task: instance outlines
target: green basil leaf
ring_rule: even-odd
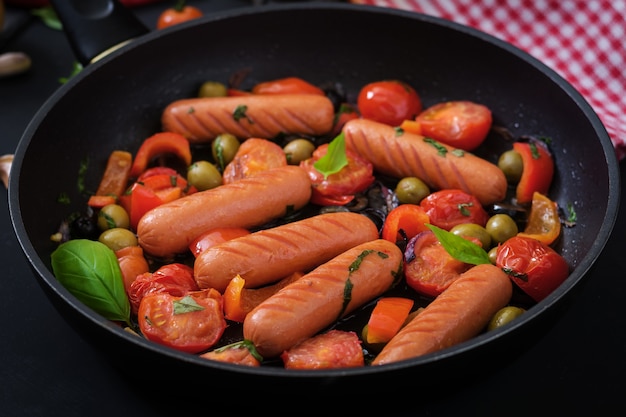
[[[123,321],[130,325],[130,304],[125,291],[122,275],[116,255],[112,250],[101,242],[84,239],[76,239],[62,243],[51,255],[51,261],[53,272],[58,281],[69,291],[82,302],[109,320],[118,321]]]
[[[437,227],[431,224],[425,224],[436,236],[444,248],[451,256],[460,261],[465,263],[477,265],[482,264],[487,264],[491,263],[487,252],[480,246],[460,236]]]
[[[198,304],[192,296],[188,295],[181,299],[173,302],[173,313],[174,315],[187,313],[197,311],[201,311],[205,308]]]
[[[330,142],[326,154],[314,163],[314,168],[324,175],[324,180],[330,175],[338,172],[349,163],[348,162],[346,154],[344,133],[342,132]]]

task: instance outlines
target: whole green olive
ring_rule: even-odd
[[[489,260],[494,266],[496,263],[498,246],[495,246],[491,248],[488,253]]]
[[[501,243],[516,235],[519,231],[518,226],[510,215],[499,213],[501,214],[496,214],[490,217],[487,222],[485,227],[491,237],[494,244]]]
[[[227,96],[227,89],[226,85],[220,82],[214,81],[205,81],[200,87],[198,91],[198,97],[222,97]]]
[[[395,188],[395,192],[400,203],[407,204],[418,204],[425,197],[430,194],[430,189],[426,183],[417,177],[405,177],[400,180]]]
[[[506,306],[499,310],[491,319],[488,325],[487,330],[493,330],[513,321],[516,318],[522,315],[526,310],[522,308],[513,306]]]
[[[233,160],[240,146],[240,141],[232,134],[224,133],[217,136],[212,143],[212,154],[217,166],[223,170],[226,165]]]
[[[138,241],[136,235],[131,231],[127,229],[121,228],[114,228],[103,231],[100,235],[98,239],[99,241],[107,246],[114,251],[127,247],[132,246],[138,246]]]
[[[100,209],[97,218],[97,222],[99,229],[103,231],[114,228],[123,228],[128,229],[130,225],[129,215],[125,209],[121,205],[115,204],[108,204]]]
[[[521,177],[523,170],[523,161],[521,155],[517,151],[513,150],[509,150],[501,154],[501,156],[499,157],[497,165],[504,173],[507,180],[510,184],[517,184]]]
[[[291,141],[285,145],[283,149],[286,155],[288,163],[291,165],[299,165],[301,161],[308,159],[312,156],[312,154],[315,149],[315,145],[310,140],[302,138],[298,138]]]
[[[217,187],[222,184],[222,176],[216,166],[208,161],[203,160],[201,161],[196,161],[189,166],[187,172],[187,181],[200,191],[202,191]]]
[[[456,225],[449,230],[453,234],[463,237],[463,236],[472,237],[480,240],[482,248],[488,251],[491,247],[492,238],[486,228],[478,224],[472,223],[464,223]]]

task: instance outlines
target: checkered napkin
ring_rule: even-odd
[[[525,51],[557,72],[581,93],[599,116],[610,136],[620,160],[626,158],[626,0],[410,0],[350,0],[354,3],[409,10],[443,18],[475,28],[512,44]]]

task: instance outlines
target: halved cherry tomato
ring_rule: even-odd
[[[187,5],[184,0],[178,0],[174,7],[165,10],[158,16],[156,28],[161,29],[198,18],[203,16],[203,12],[198,8],[193,6]]]
[[[420,233],[410,240],[405,251],[404,271],[407,284],[420,294],[431,297],[436,297],[442,292],[464,272],[472,266],[456,259],[449,254],[431,230]],[[465,238],[471,241],[480,245],[480,240],[473,238]]]
[[[373,166],[369,161],[352,151],[346,149],[346,156],[348,163],[338,172],[328,175],[326,179],[323,174],[316,169],[314,165],[316,161],[323,157],[328,151],[328,144],[321,144],[313,153],[312,157],[301,162],[299,166],[307,172],[311,181],[312,187],[312,196],[310,201],[314,204],[325,206],[330,205],[345,205],[354,199],[355,194],[364,190],[372,184],[375,179],[373,175]]]
[[[249,346],[251,342],[243,340],[245,341],[237,342],[221,347],[200,355],[199,356],[206,359],[213,360],[241,365],[256,367],[260,366],[260,361],[251,351],[251,349],[255,349],[253,345]]]
[[[143,141],[135,156],[130,173],[131,177],[136,178],[140,176],[147,167],[150,161],[157,156],[168,153],[173,154],[180,158],[187,166],[191,163],[191,151],[189,142],[183,135],[173,132],[159,132],[149,137]]]
[[[143,335],[149,340],[174,349],[189,353],[199,353],[212,347],[219,341],[227,326],[222,310],[223,303],[221,294],[213,288],[199,291],[191,292],[183,296],[174,296],[168,293],[156,293],[145,296],[141,301],[138,314],[138,324]]]
[[[517,235],[498,246],[496,258],[496,265],[504,270],[517,286],[537,302],[543,300],[563,282],[569,276],[569,267],[565,259],[553,249],[539,240]]]
[[[430,219],[424,208],[419,205],[411,204],[401,204],[389,212],[385,220],[381,234],[382,238],[395,243],[400,242],[407,242],[419,233],[424,231],[429,230],[425,224],[430,223]]]
[[[469,101],[450,101],[436,104],[424,110],[415,119],[421,131],[421,135],[426,136],[459,149],[470,151],[478,147],[485,139],[492,125],[492,115],[490,109],[483,105]]]
[[[420,202],[420,206],[425,210],[430,220],[431,224],[448,231],[457,224],[474,223],[484,227],[489,217],[488,214],[476,197],[461,190],[455,189],[447,189],[434,192],[427,196]]]
[[[306,340],[286,351],[281,356],[285,369],[324,369],[358,367],[364,366],[364,355],[361,346],[361,342],[357,334],[351,331],[343,331],[335,329],[315,336]]]
[[[251,91],[254,94],[306,94],[325,95],[324,91],[318,87],[298,77],[288,77],[259,83],[254,86]]]
[[[195,257],[209,248],[226,241],[246,235],[250,233],[248,229],[236,227],[221,227],[219,228],[212,229],[200,235],[190,243],[189,248],[194,256]]]
[[[268,169],[287,165],[287,158],[283,149],[276,143],[266,139],[254,138],[250,138],[241,143],[233,159],[225,167],[222,176],[223,185],[248,177],[257,173]]]
[[[513,149],[519,153],[522,158],[523,164],[522,175],[516,189],[516,195],[517,203],[522,204],[531,203],[534,191],[542,194],[547,195],[551,184],[554,172],[554,162],[551,153],[544,142],[536,140],[531,140],[526,142],[517,141],[513,145]]]
[[[533,195],[530,211],[527,224],[523,232],[518,233],[519,236],[524,236],[534,238],[541,241],[545,244],[550,245],[556,240],[560,233],[561,225],[557,203],[551,200],[546,196],[536,191]]]
[[[357,107],[362,117],[368,119],[394,126],[399,126],[405,120],[414,118],[422,111],[422,105],[421,100],[415,89],[403,81],[395,80],[383,80],[370,83],[362,87],[357,97]]]
[[[193,274],[193,269],[185,264],[177,263],[173,263],[162,266],[153,273],[148,272],[137,276],[131,284],[128,294],[132,309],[136,312],[143,297],[148,294],[165,292],[175,296],[182,296],[191,291],[198,291],[199,288]]]

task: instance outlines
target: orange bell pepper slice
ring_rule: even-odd
[[[520,236],[530,237],[539,240],[547,245],[551,244],[556,240],[560,233],[561,229],[561,224],[558,212],[558,207],[557,203],[551,200],[546,196],[536,191],[533,195],[530,212],[527,224],[523,232],[517,234]]]
[[[547,196],[554,174],[554,162],[551,154],[546,145],[542,142],[536,140],[528,142],[514,142],[513,149],[519,153],[522,158],[523,164],[523,169],[521,177],[516,189],[516,193],[517,203],[522,204],[531,203],[534,192],[538,192]]]
[[[173,132],[160,132],[144,140],[136,154],[130,173],[131,177],[136,178],[147,168],[149,162],[157,156],[168,153],[174,154],[182,160],[187,166],[190,165],[192,158],[189,141],[183,135]]]
[[[411,299],[402,297],[383,297],[378,300],[370,316],[367,326],[367,343],[371,344],[382,343],[387,343],[401,328],[405,322],[415,302]]]
[[[401,129],[406,132],[409,133],[420,135],[422,135],[422,131],[420,123],[418,121],[414,120],[407,119],[402,122],[400,126]]]

